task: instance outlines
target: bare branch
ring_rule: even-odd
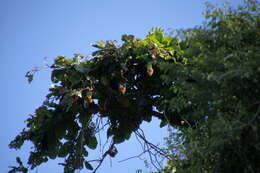
[[[169,159],[170,159],[170,157],[168,153],[167,153],[163,150],[157,146],[153,144],[146,139],[142,130],[140,129],[139,129],[142,133],[141,135],[140,132],[137,131],[135,132],[139,138],[143,140],[145,143],[146,144],[148,145],[153,149],[163,156]]]
[[[138,158],[139,158],[144,154],[150,150],[148,149],[144,151],[138,155],[127,158],[122,160],[118,161],[120,163],[131,159]]]
[[[109,155],[112,150],[113,150],[115,144],[113,141],[109,148],[103,155],[101,159],[99,160],[99,164],[98,165],[93,172],[93,173],[97,173],[96,172],[103,162],[107,155]]]

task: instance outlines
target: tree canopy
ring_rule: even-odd
[[[244,5],[236,9],[228,7],[224,9],[216,8],[206,11],[206,23],[202,26],[178,32],[175,36],[166,33],[160,28],[153,28],[144,39],[139,39],[131,35],[123,35],[121,44],[114,41],[100,41],[93,46],[97,49],[90,58],[77,54],[73,57],[58,56],[49,67],[52,71],[51,78],[54,86],[50,88],[45,101],[26,121],[27,126],[10,144],[11,148],[19,149],[25,141],[30,141],[34,144],[27,163],[32,169],[45,162],[60,157],[66,159],[63,164],[65,173],[73,173],[75,170],[85,168],[96,171],[87,159],[88,152],[97,147],[98,143],[96,136],[99,131],[107,129],[107,137],[112,139],[110,146],[103,156],[116,156],[117,152],[116,145],[129,139],[132,133],[136,132],[143,121],[150,122],[153,116],[161,120],[161,127],[169,125],[177,129],[167,140],[171,156],[170,161],[164,172],[170,171],[174,168],[178,173],[197,172],[211,173],[220,172],[259,172],[260,154],[259,129],[260,95],[260,29],[259,3],[255,1],[247,1]],[[31,83],[35,71],[29,71],[26,75]],[[13,173],[23,167],[21,161],[17,159],[21,167],[13,167]]]
[[[255,1],[247,1],[243,6],[233,9],[231,7],[221,8],[211,8],[206,12],[207,21],[204,26],[182,32],[182,43],[186,45],[184,56],[188,59],[190,65],[188,70],[196,83],[190,84],[186,90],[183,91],[190,103],[196,109],[190,114],[182,114],[186,119],[196,121],[196,127],[181,129],[178,133],[172,132],[167,141],[168,146],[173,158],[169,162],[164,172],[170,172],[174,169],[179,173],[190,173],[194,172],[213,173],[225,172],[246,173],[260,172],[260,128],[259,124],[260,120],[260,56],[260,25],[259,2]],[[170,80],[176,75],[174,74],[168,76]],[[175,106],[176,100],[171,106]]]

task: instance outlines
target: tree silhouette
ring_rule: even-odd
[[[111,41],[100,41],[94,46],[98,50],[92,53],[92,57],[86,57],[76,54],[71,59],[59,55],[49,67],[52,71],[51,79],[54,85],[50,90],[43,104],[26,120],[27,126],[10,144],[11,148],[19,149],[26,140],[31,141],[34,147],[28,159],[28,164],[32,169],[44,162],[57,157],[66,158],[63,164],[65,173],[71,173],[78,169],[87,168],[95,172],[107,156],[115,157],[118,151],[116,145],[129,139],[132,133],[136,134],[152,149],[170,159],[169,165],[164,171],[172,171],[173,166],[179,172],[259,172],[260,150],[259,134],[260,90],[260,60],[259,3],[255,1],[249,1],[237,9],[228,8],[223,10],[218,8],[206,11],[207,23],[203,26],[183,31],[174,37],[159,28],[152,29],[144,39],[138,39],[131,35],[123,35],[121,44]],[[170,151],[167,153],[149,142],[140,131],[140,124],[144,121],[150,122],[153,116],[161,120],[161,127],[169,125],[180,130],[168,139],[168,143]],[[97,148],[98,142],[96,136],[100,131],[107,128],[107,137],[111,139],[111,143],[100,159],[95,160],[99,163],[95,170],[87,158],[89,150]],[[26,75],[30,83],[36,71],[29,71]],[[171,139],[180,143],[174,143]]]

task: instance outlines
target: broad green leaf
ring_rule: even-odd
[[[85,161],[85,165],[86,169],[93,170],[93,168],[91,164],[89,162]]]
[[[51,79],[53,83],[57,83],[63,80],[65,73],[66,73],[65,70],[53,70],[51,75]]]
[[[161,120],[160,125],[161,128],[167,125],[168,124],[166,120]]]
[[[102,49],[106,47],[106,42],[105,42],[102,40],[99,41],[95,44],[91,46],[101,49]]]
[[[113,130],[114,129],[110,127],[107,131],[107,138],[108,138],[114,134]]]
[[[47,153],[49,157],[49,158],[54,159],[57,157],[57,150],[55,149],[51,149],[53,150],[49,150]]]
[[[98,142],[95,136],[89,136],[87,140],[86,138],[87,145],[89,148],[94,150],[95,149],[96,149]]]
[[[22,162],[20,158],[21,157],[16,157],[16,160],[17,162],[20,166],[24,164]]]

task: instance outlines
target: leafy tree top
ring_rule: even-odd
[[[112,139],[111,145],[103,155],[100,164],[107,155],[113,157],[117,154],[116,144],[122,143],[139,130],[140,124],[144,121],[150,122],[153,116],[161,120],[161,126],[168,124],[179,129],[178,144],[169,142],[169,148],[173,149],[169,170],[174,167],[180,172],[202,172],[206,173],[221,172],[259,172],[259,154],[260,143],[259,134],[260,90],[259,26],[259,3],[255,1],[247,1],[244,6],[237,9],[228,8],[223,10],[218,8],[214,8],[206,13],[207,21],[204,26],[182,31],[177,38],[166,34],[159,28],[152,29],[144,39],[138,39],[131,35],[123,35],[121,45],[113,41],[100,41],[93,46],[97,48],[90,59],[77,55],[71,59],[61,56],[56,58],[50,68],[52,72],[51,78],[54,85],[50,90],[43,104],[26,120],[27,126],[10,144],[11,148],[19,149],[26,140],[31,141],[34,147],[28,159],[28,164],[33,168],[51,159],[58,157],[66,158],[63,164],[65,173],[71,173],[84,167],[96,171],[99,165],[94,169],[87,159],[89,149],[95,149],[99,143],[95,135],[103,129],[107,129],[107,138]],[[26,74],[30,83],[35,71],[31,71]],[[20,162],[17,171],[23,168]]]
[[[112,41],[100,41],[93,46],[98,50],[92,53],[93,58],[87,59],[79,55],[69,59],[63,56],[58,56],[50,67],[52,71],[51,79],[54,85],[50,90],[43,104],[26,120],[27,128],[11,142],[10,147],[17,149],[21,147],[24,141],[28,140],[32,142],[35,150],[31,152],[28,163],[33,168],[50,159],[54,159],[57,157],[62,157],[66,158],[64,165],[65,167],[65,172],[72,172],[83,167],[84,162],[87,169],[93,169],[91,165],[86,161],[84,161],[88,153],[86,146],[90,149],[96,149],[98,142],[95,134],[103,127],[97,122],[101,119],[105,119],[107,128],[107,137],[112,137],[113,145],[120,143],[130,138],[132,132],[136,131],[144,120],[150,122],[153,116],[162,119],[162,126],[169,122],[176,125],[183,126],[189,125],[183,122],[179,115],[173,116],[173,111],[165,110],[164,100],[168,97],[172,96],[168,94],[172,84],[162,80],[162,76],[167,74],[167,70],[161,70],[168,64],[172,64],[178,68],[182,68],[188,64],[188,60],[183,56],[183,52],[178,39],[166,34],[159,27],[151,30],[147,36],[143,39],[138,39],[131,35],[122,35],[122,44],[118,46],[116,42]],[[29,71],[26,75],[30,83],[33,79],[34,71]],[[172,113],[166,115],[167,111]],[[114,154],[108,153],[111,157]]]

